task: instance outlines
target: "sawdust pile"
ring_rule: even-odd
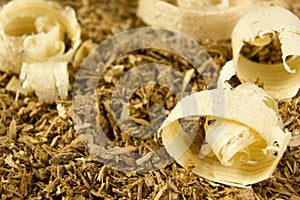
[[[70,91],[69,99],[51,104],[42,103],[34,96],[27,97],[6,91],[5,87],[13,75],[0,72],[0,199],[73,199],[77,200],[86,199],[221,199],[225,200],[236,199],[300,199],[300,147],[298,146],[300,138],[300,93],[292,99],[280,101],[280,113],[284,121],[285,127],[295,135],[299,135],[299,140],[295,137],[276,170],[274,176],[270,179],[254,185],[249,189],[240,189],[217,184],[197,176],[191,172],[192,166],[184,168],[175,163],[171,164],[164,169],[142,174],[128,174],[113,169],[100,163],[88,153],[74,129],[74,122],[71,116],[72,95]],[[79,21],[82,27],[82,40],[90,39],[98,43],[120,32],[139,27],[146,26],[135,16],[137,1],[125,0],[83,0],[79,1],[63,0],[58,2],[64,5],[70,5],[76,10]],[[157,137],[145,140],[141,139],[137,140],[121,133],[118,129],[105,105],[113,90],[118,77],[110,76],[109,69],[98,90],[98,96],[104,101],[99,101],[99,107],[102,108],[101,124],[112,141],[120,146],[135,145],[138,151],[145,153],[159,148],[162,144]],[[137,119],[135,123],[146,124],[150,117],[146,114],[150,104],[165,102],[165,109],[171,110],[178,100],[171,95],[165,88],[155,85],[148,85],[137,91],[135,97],[131,99],[132,107],[131,114]],[[192,67],[182,59],[169,53],[156,50],[142,50],[127,54],[115,61],[113,65],[124,65],[124,72],[136,66],[141,62],[155,62],[170,65],[184,74]],[[219,67],[232,58],[229,40],[217,43],[206,40],[201,43],[214,59]],[[197,91],[205,90],[206,85],[196,73],[191,76],[191,86]],[[79,66],[69,66],[71,84],[74,83]],[[300,6],[291,3],[293,12],[300,16]],[[144,97],[152,97],[150,102],[143,102]],[[65,113],[58,113],[57,105],[65,111]],[[265,57],[257,58],[265,61]],[[256,56],[267,56],[265,54]]]

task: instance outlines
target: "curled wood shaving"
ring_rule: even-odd
[[[192,164],[194,167],[193,171],[197,174],[210,180],[234,186],[245,187],[271,177],[288,144],[291,136],[290,132],[282,130],[282,123],[280,119],[277,107],[277,103],[265,92],[254,84],[246,83],[233,90],[229,88],[204,91],[186,97],[180,101],[172,111],[161,127],[163,142],[168,152],[180,165],[185,166]],[[203,144],[198,144],[198,149],[193,148],[190,145],[194,137],[192,133],[187,133],[183,126],[177,120],[189,116],[208,116],[207,120],[210,120],[206,126],[206,138]]]
[[[206,1],[180,0],[177,1],[178,6],[162,0],[139,0],[139,4],[137,14],[141,19],[149,25],[163,27],[184,33],[198,40],[206,38],[215,40],[228,39],[230,38],[232,30],[238,19],[253,7],[253,0],[234,0],[230,1],[226,0],[218,1],[204,0]]]
[[[222,74],[227,74],[227,78],[234,74],[233,70],[242,82],[257,82],[262,83],[264,89],[273,97],[277,99],[282,99],[294,97],[297,93],[300,86],[299,78],[300,80],[300,33],[300,22],[297,16],[282,7],[274,6],[263,6],[265,7],[260,7],[248,13],[239,20],[233,31],[232,38],[233,58],[234,62],[229,63]],[[271,43],[277,36],[281,45],[279,49],[275,48],[268,50],[266,54],[269,55],[271,52],[279,54],[279,63],[263,63],[259,61],[254,61],[246,57],[242,53],[242,48],[247,44],[258,48],[258,51]]]
[[[50,101],[54,101],[58,95],[63,99],[67,97],[68,93],[69,82],[67,70],[68,65],[81,41],[80,38],[81,30],[73,9],[69,7],[62,8],[58,3],[42,0],[13,0],[1,8],[0,17],[0,70],[6,72],[20,74],[20,78],[23,82],[23,87],[35,90],[40,100]]]

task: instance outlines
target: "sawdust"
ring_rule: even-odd
[[[119,171],[102,164],[95,158],[91,156],[79,138],[74,128],[74,122],[72,118],[72,107],[71,91],[69,99],[51,104],[40,103],[35,96],[25,96],[6,91],[5,87],[12,76],[4,73],[0,72],[0,193],[1,199],[146,199],[221,199],[225,200],[234,199],[300,199],[300,172],[299,168],[300,154],[299,140],[295,139],[292,146],[288,148],[272,178],[254,185],[249,189],[242,189],[226,186],[209,181],[191,173],[192,165],[184,169],[174,162],[162,169],[142,174],[132,174]],[[162,146],[160,139],[154,136],[146,139],[137,139],[122,133],[113,120],[109,108],[109,98],[119,77],[128,70],[142,63],[152,62],[159,62],[173,67],[185,75],[191,67],[187,62],[177,56],[156,50],[145,50],[132,52],[119,58],[113,65],[124,65],[120,73],[109,73],[113,66],[108,69],[106,74],[110,76],[100,82],[97,90],[100,119],[108,137],[117,145],[122,147],[133,146],[135,151],[142,153],[150,152]],[[125,0],[86,0],[78,1],[65,0],[57,1],[63,5],[69,5],[75,8],[82,28],[82,40],[90,39],[98,43],[120,32],[134,28],[145,26],[135,15],[137,1]],[[147,125],[150,118],[147,114],[151,105],[156,103],[163,104],[167,111],[172,109],[178,100],[168,89],[154,84],[140,87],[130,99],[131,107],[130,113],[139,125]],[[285,128],[289,129],[294,136],[298,136],[300,128],[300,112],[299,107],[300,93],[292,99],[280,101],[280,113],[284,121]],[[230,41],[215,43],[205,40],[201,42],[213,58],[219,68],[232,58],[230,46]],[[195,91],[204,90],[206,86],[199,74],[195,73],[191,76],[191,85]],[[74,82],[79,66],[70,66],[71,82]],[[147,102],[142,102],[146,97],[150,97]],[[56,109],[59,103],[60,109]]]

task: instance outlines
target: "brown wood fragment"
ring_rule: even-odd
[[[28,187],[31,183],[32,179],[32,175],[30,174],[22,174],[22,176],[20,184],[20,191],[21,193],[25,198],[28,194]]]
[[[148,186],[146,187],[150,187],[155,185],[155,181],[154,181],[153,177],[148,174],[146,174],[145,177],[145,184]]]
[[[137,198],[138,200],[142,200],[143,198],[143,183],[141,183],[138,185]]]
[[[17,134],[17,127],[16,122],[13,118],[12,120],[9,127],[8,135],[10,139],[15,140],[16,140]]]
[[[55,188],[59,181],[58,180],[58,179],[53,180],[55,181],[50,181],[49,183],[44,190],[44,191],[52,193],[55,189]]]
[[[83,175],[79,170],[76,170],[76,171],[82,180],[85,186],[89,189],[91,188],[90,184],[89,183]]]
[[[168,187],[167,183],[166,185],[165,183],[160,189],[158,193],[156,195],[154,199],[155,200],[159,200],[161,198]]]

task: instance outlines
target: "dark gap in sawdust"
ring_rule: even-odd
[[[0,72],[0,87],[3,88],[7,85],[9,81],[12,77],[13,76],[3,72]]]
[[[264,46],[258,46],[252,45],[248,42],[244,42],[244,44],[241,50],[241,54],[250,60],[259,63],[267,64],[271,64],[282,63],[282,55],[281,46],[279,38],[278,39],[279,33],[277,32],[273,35],[274,34],[269,34],[271,40],[270,43]]]
[[[274,177],[263,182],[253,185],[253,189],[240,189],[211,182],[193,174],[191,166],[184,168],[175,163],[171,164],[165,168],[142,175],[123,173],[101,164],[89,155],[74,129],[74,123],[71,117],[71,100],[56,102],[63,105],[68,115],[64,118],[58,116],[55,104],[48,104],[38,103],[37,98],[33,96],[25,97],[20,95],[17,99],[15,93],[7,92],[4,88],[12,76],[0,73],[0,167],[0,193],[1,199],[131,199],[154,199],[158,194],[162,194],[161,199],[285,199],[299,199],[300,193],[299,165],[300,147],[289,147],[275,172]],[[125,0],[85,0],[79,1],[63,0],[58,2],[64,5],[69,5],[75,8],[82,27],[82,38],[100,42],[119,32],[138,27],[145,26],[135,15],[137,1]],[[285,127],[297,134],[299,129],[299,98],[299,94],[292,99],[280,101],[280,114],[283,118]],[[221,43],[214,43],[205,39],[201,44],[205,47],[220,68],[227,61],[231,59],[230,41],[225,41]],[[172,58],[168,55],[161,60],[172,65],[180,58]],[[70,67],[71,79],[75,79],[77,66],[74,68]],[[299,6],[293,5],[292,11],[299,14]],[[139,113],[139,110],[132,110],[132,114]],[[195,143],[195,148],[199,150],[199,144]],[[146,54],[137,51],[136,55],[142,54]],[[0,1],[2,5],[8,1]],[[147,55],[152,58],[157,56]],[[104,118],[109,118],[106,114]]]
[[[164,1],[173,5],[178,5],[177,2],[177,0],[164,0]]]

